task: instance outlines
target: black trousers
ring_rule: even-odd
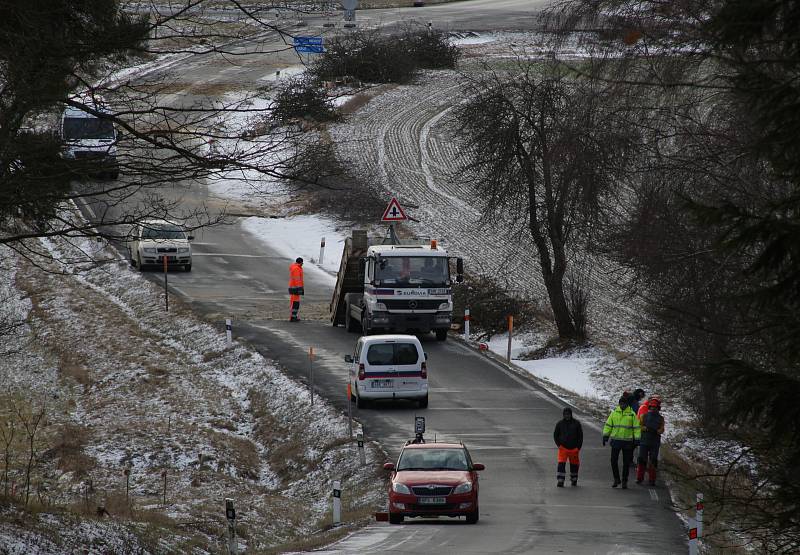
[[[619,461],[620,451],[622,454],[622,481],[627,483],[631,463],[633,459],[634,446],[632,444],[625,446],[611,446],[611,466],[614,479],[615,482],[620,482]]]
[[[293,319],[297,319],[300,307],[300,301],[292,301],[291,306],[291,314],[290,318]]]

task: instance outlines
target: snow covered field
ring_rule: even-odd
[[[348,441],[347,419],[319,398],[311,408],[307,388],[292,381],[250,348],[235,342],[227,348],[224,332],[198,320],[179,300],[171,297],[169,313],[164,310],[163,291],[132,270],[110,249],[88,240],[73,246],[57,239],[43,243],[51,254],[85,260],[76,267],[43,262],[46,272],[3,251],[0,289],[6,319],[23,318],[26,325],[3,337],[3,348],[14,352],[0,359],[0,380],[4,385],[2,411],[5,418],[12,403],[44,410],[48,418],[38,447],[42,462],[35,468],[33,496],[40,511],[35,518],[19,519],[17,510],[6,507],[0,515],[0,553],[70,553],[91,544],[97,553],[177,552],[191,544],[197,553],[220,552],[225,525],[223,497],[236,499],[242,546],[263,548],[294,541],[326,526],[332,480],[341,479],[350,495],[345,506],[352,518],[367,515],[380,499],[382,481],[359,469],[357,452]],[[19,464],[24,448],[20,446],[11,477],[19,498],[22,481]],[[101,505],[113,516],[127,516],[130,520],[108,520],[91,517]],[[367,464],[376,467],[380,454],[370,445]],[[130,473],[130,495],[126,499],[124,470]],[[70,514],[55,508],[72,506]]]

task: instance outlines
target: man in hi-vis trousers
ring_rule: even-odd
[[[304,293],[303,270],[303,259],[298,257],[294,263],[290,265],[289,270],[290,275],[289,280],[290,305],[291,309],[290,321],[300,321],[298,316],[301,297]]]
[[[570,407],[563,408],[563,419],[557,423],[554,432],[554,441],[558,448],[557,463],[557,487],[564,487],[564,483],[566,475],[566,464],[568,460],[570,464],[570,478],[572,486],[577,486],[579,467],[580,462],[579,458],[579,454],[583,441],[583,436],[582,427],[579,421],[573,417],[572,411]]]

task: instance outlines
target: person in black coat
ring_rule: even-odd
[[[570,463],[570,475],[572,487],[577,485],[579,466],[579,452],[582,447],[583,439],[582,427],[579,421],[573,418],[571,407],[566,407],[563,411],[563,418],[556,424],[554,432],[554,441],[558,448],[557,481],[557,487],[563,487],[566,475],[566,463],[568,459]]]

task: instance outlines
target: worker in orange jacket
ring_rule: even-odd
[[[290,306],[291,310],[290,321],[300,321],[298,316],[301,297],[304,293],[303,268],[303,259],[298,257],[294,263],[290,265],[289,270],[290,275],[289,280]]]

